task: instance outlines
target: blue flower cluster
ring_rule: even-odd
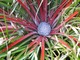
[[[51,31],[51,27],[50,24],[49,24],[45,22],[41,22],[38,26],[38,34],[44,36],[48,36],[49,35]]]

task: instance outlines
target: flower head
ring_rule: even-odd
[[[38,26],[38,34],[43,35],[41,36],[46,36],[50,34],[51,30],[51,28],[50,24],[49,24],[45,22],[41,22]]]

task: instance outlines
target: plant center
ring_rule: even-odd
[[[49,24],[45,22],[41,22],[38,26],[38,34],[44,36],[48,36],[49,35],[51,31],[51,27],[50,24]]]

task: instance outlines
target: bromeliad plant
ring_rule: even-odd
[[[64,19],[63,21],[59,21],[61,20],[61,16],[63,15],[65,9],[68,8],[73,1],[74,0],[62,0],[61,3],[56,10],[52,9],[54,10],[49,10],[50,2],[51,1],[45,0],[37,0],[34,2],[32,1],[34,0],[17,0],[17,1],[27,12],[30,16],[31,17],[30,20],[20,18],[16,17],[12,17],[8,14],[10,13],[5,12],[4,10],[0,8],[0,13],[3,13],[3,15],[0,15],[0,19],[4,19],[6,22],[6,20],[10,22],[11,22],[15,23],[13,24],[18,23],[15,25],[19,24],[23,26],[24,26],[24,28],[27,32],[27,34],[21,37],[17,40],[11,43],[6,47],[1,50],[0,53],[1,55],[4,51],[5,52],[12,48],[26,39],[32,36],[36,36],[34,37],[36,38],[31,40],[33,41],[29,42],[28,46],[27,50],[28,49],[30,53],[35,51],[35,50],[40,44],[41,50],[38,51],[41,53],[40,56],[40,60],[44,60],[45,58],[45,54],[46,56],[45,51],[47,47],[46,44],[48,41],[48,40],[52,40],[57,42],[63,45],[66,49],[70,50],[72,49],[70,45],[62,39],[57,39],[57,36],[55,39],[54,35],[61,35],[65,36],[69,39],[71,40],[71,39],[77,43],[77,39],[76,39],[72,36],[65,34],[67,33],[61,32],[60,33],[60,29],[62,29],[66,23],[75,17],[78,13],[78,11],[74,11],[72,14],[65,18]],[[0,30],[1,32],[6,30],[6,27],[7,27],[8,30],[13,30],[13,33],[18,31],[18,27],[16,26],[17,29],[13,29],[15,28],[11,25],[9,23],[7,26],[3,26],[2,27]],[[4,23],[2,22],[0,22],[2,25],[4,25]],[[36,5],[32,4],[34,3],[37,3]],[[78,45],[80,46],[79,42]],[[31,19],[32,17],[32,21]]]

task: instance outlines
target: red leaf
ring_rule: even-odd
[[[40,24],[39,23],[38,20],[34,18],[33,14],[31,13],[29,7],[28,9],[28,5],[25,5],[21,0],[17,0],[21,5],[27,12],[31,17],[36,25]]]
[[[29,44],[28,48],[30,48],[35,44],[40,43],[40,42],[42,38],[40,35],[38,38],[37,38]]]
[[[78,39],[72,36],[68,36],[75,41],[76,44],[78,41]],[[78,43],[78,46],[80,46],[80,43]]]
[[[9,49],[21,42],[25,39],[34,34],[35,34],[35,32],[31,32],[31,33],[26,34],[28,35],[23,36],[9,45],[3,49],[2,50],[0,53],[2,53],[6,51],[8,47],[8,49]]]
[[[1,24],[2,26],[6,24],[4,22],[0,22],[0,26]]]
[[[61,28],[62,28],[65,23],[69,21],[75,16],[78,14],[78,11],[77,11],[72,14],[67,18],[59,25],[51,31],[51,34],[55,34],[54,33],[59,31],[60,29]]]
[[[10,17],[12,18],[4,16],[0,16],[0,18],[5,18],[10,21],[17,23],[18,23],[25,26],[25,27],[33,29],[33,30],[37,30],[37,26],[34,24],[30,22],[27,22],[27,20],[24,20],[20,18],[17,18],[13,17],[15,18]]]
[[[70,2],[67,3],[65,7],[69,7],[71,4],[73,0],[67,0]],[[63,0],[63,1],[64,1],[65,0]]]
[[[36,0],[38,4],[38,6],[40,6],[40,14],[41,21],[46,21],[47,19],[46,20],[47,16],[47,3],[48,1],[47,0],[43,0],[43,2],[41,1],[40,0]],[[42,3],[41,7],[40,5],[41,3],[42,2]]]
[[[29,51],[31,52],[40,44],[35,44]]]
[[[25,25],[26,23],[26,21],[21,19],[22,18],[17,18],[13,17],[15,18],[10,17],[12,18],[4,16],[0,16],[0,18],[3,18],[1,19],[5,18],[10,21],[12,21],[18,23]],[[23,24],[23,22],[24,22],[24,23]]]
[[[80,12],[76,11],[72,14],[64,21],[65,23],[69,21],[70,20]]]
[[[59,39],[58,42],[60,43],[65,47],[70,50],[72,48],[63,40]],[[51,39],[57,41],[56,38],[50,37]]]
[[[33,51],[39,45],[42,39],[42,36],[40,36],[32,42],[30,43],[28,48],[31,48],[30,50],[30,52]],[[32,47],[32,48],[31,47]]]
[[[36,12],[34,7],[33,4],[32,0],[28,0],[29,3],[28,4],[32,10],[30,11],[33,11],[33,14],[40,24],[40,19],[39,18],[37,14],[36,16]]]
[[[43,37],[42,39],[41,46],[41,58],[40,56],[41,59],[39,60],[44,60],[45,52],[45,39],[47,38]]]
[[[3,14],[9,15],[7,12],[0,8],[0,13],[5,13]]]
[[[55,12],[52,17],[49,21],[50,25],[51,23],[51,26],[54,20],[60,12],[68,2],[66,1],[68,0],[64,0],[64,2],[62,2],[62,3]]]
[[[44,10],[42,17],[43,15],[43,21],[46,21],[47,19],[47,6],[48,0],[44,0],[42,5],[43,7],[43,12]]]
[[[5,31],[6,30],[6,26],[1,26],[0,28],[0,32],[2,32],[2,30]],[[13,26],[7,26],[8,31],[9,30],[13,30],[14,29]]]
[[[68,49],[72,49],[71,48],[64,40],[59,39],[58,41],[64,46]]]
[[[71,40],[71,39],[74,40],[75,43],[79,42],[78,41],[78,39],[72,36],[68,35],[67,35],[64,33],[53,33],[56,34],[63,35],[64,36]],[[80,43],[78,43],[78,46],[80,46]]]

